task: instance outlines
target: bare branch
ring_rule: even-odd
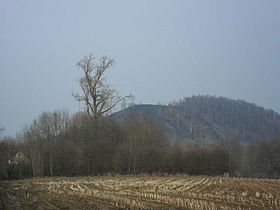
[[[127,98],[132,97],[130,96],[120,97],[117,92],[117,91],[113,89],[110,85],[106,84],[105,76],[105,72],[110,69],[113,65],[113,60],[105,56],[100,58],[98,63],[96,63],[96,58],[91,55],[86,56],[77,63],[77,67],[82,70],[83,76],[80,80],[80,86],[82,90],[82,95],[73,95],[77,101],[85,103],[84,104],[88,114],[92,121],[96,121],[100,117],[108,113],[119,103]]]
[[[122,101],[126,99],[132,97],[130,96],[125,96],[123,97],[122,97],[116,101],[115,100],[115,104],[114,102],[110,107],[103,111],[101,111],[101,115],[102,114],[109,112],[118,104]]]

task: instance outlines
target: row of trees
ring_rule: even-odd
[[[84,175],[99,175],[107,173],[134,174],[141,173],[164,172],[183,172],[182,168],[178,168],[182,161],[178,159],[178,153],[177,149],[168,146],[162,127],[144,116],[131,116],[121,125],[116,124],[113,120],[104,118],[100,123],[102,130],[99,131],[99,138],[97,138],[89,118],[85,113],[78,113],[71,117],[64,111],[56,111],[51,113],[43,113],[15,139],[3,139],[0,144],[1,154],[1,178],[8,178],[38,176],[58,176],[65,175],[69,176]],[[19,161],[15,164],[8,164],[13,160],[19,151],[23,153],[25,158]],[[227,171],[226,167],[223,171]]]
[[[102,57],[98,62],[94,56],[90,55],[85,57],[77,63],[78,68],[84,73],[80,80],[81,93],[73,96],[80,102],[84,104],[85,111],[69,116],[67,111],[44,112],[29,125],[15,138],[2,138],[0,142],[0,178],[3,179],[44,176],[66,176],[89,175],[100,175],[108,173],[130,174],[147,173],[178,173],[220,175],[228,172],[232,175],[247,176],[277,176],[280,167],[279,154],[280,144],[273,142],[245,145],[232,141],[220,141],[213,145],[206,148],[191,149],[183,146],[180,142],[175,140],[171,146],[169,140],[164,131],[165,127],[153,121],[143,114],[127,116],[123,123],[116,123],[109,115],[114,108],[130,96],[121,97],[105,80],[104,73],[113,65],[113,60],[107,57]],[[191,109],[190,114],[191,123],[190,130],[192,130],[192,122],[196,117],[196,113]],[[213,118],[214,122],[219,116],[215,114]],[[202,109],[212,107],[207,106]]]
[[[260,177],[277,177],[280,173],[280,141],[254,142],[250,144],[242,144],[235,141],[221,141],[209,147],[192,149],[182,146],[182,142],[178,141],[170,145],[162,126],[154,122],[144,115],[133,115],[127,118],[122,124],[118,124],[109,118],[103,118],[99,121],[101,129],[97,140],[91,121],[86,113],[80,112],[70,117],[66,111],[57,111],[48,113],[43,113],[28,126],[15,139],[3,137],[0,142],[0,179],[6,179],[39,176],[66,176],[99,175],[111,173],[126,174],[151,173],[179,173],[213,175],[222,175],[227,172],[233,176]],[[23,154],[24,158],[16,159],[19,152]]]

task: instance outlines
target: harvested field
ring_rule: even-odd
[[[280,180],[215,177],[191,176],[168,176],[164,177],[156,176],[119,176],[111,177],[84,177],[68,178],[64,177],[54,178],[40,178],[16,181],[6,181],[0,182],[0,209],[95,209],[210,209],[280,209]]]

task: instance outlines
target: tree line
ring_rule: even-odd
[[[179,140],[170,141],[170,136],[166,135],[166,126],[155,121],[144,114],[130,114],[122,123],[118,123],[109,115],[119,103],[131,98],[131,96],[120,96],[110,85],[106,83],[105,72],[111,68],[114,61],[106,56],[98,59],[90,55],[80,60],[76,65],[83,74],[79,81],[81,93],[73,95],[77,101],[84,105],[84,110],[70,116],[68,112],[64,110],[42,113],[27,126],[15,137],[2,137],[0,143],[0,179],[14,179],[30,177],[55,176],[80,176],[112,174],[167,173],[173,174],[178,173],[213,175],[220,175],[227,174],[235,176],[277,177],[280,169],[280,141],[255,142],[244,144],[230,140],[220,140],[207,147],[187,147]],[[179,115],[189,114],[190,124],[187,125],[192,133],[195,128],[192,123],[198,117],[197,112],[192,109]],[[219,107],[214,107],[214,115],[207,111],[213,122],[218,119],[228,121],[230,117],[219,116]],[[241,119],[230,121],[232,126],[240,125]],[[210,106],[199,108],[204,111],[209,109]],[[177,125],[181,123],[176,115]],[[275,133],[274,126],[270,132]],[[276,113],[271,114],[277,118]]]
[[[194,96],[185,98],[177,102],[170,103],[168,106],[163,106],[161,110],[161,115],[169,120],[180,129],[188,131],[187,134],[193,137],[204,135],[211,138],[224,138],[244,141],[267,140],[275,139],[280,136],[280,115],[272,110],[268,110],[251,103],[241,100],[234,100],[223,97],[205,96]],[[209,136],[210,132],[206,130],[210,129],[213,135]]]
[[[187,148],[181,145],[179,140],[171,145],[169,140],[164,131],[164,127],[153,121],[144,115],[131,115],[121,124],[108,117],[99,122],[101,129],[97,140],[91,121],[86,113],[80,112],[71,116],[65,111],[44,112],[21,132],[16,138],[2,137],[0,144],[0,179],[10,179],[43,176],[74,176],[116,174],[163,173],[175,174],[179,173],[211,175],[223,175],[227,173],[231,176],[260,177],[277,177],[280,173],[280,141],[266,141],[254,142],[245,145],[236,141],[221,141],[206,148]]]

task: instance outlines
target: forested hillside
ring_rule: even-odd
[[[175,136],[189,140],[207,140],[230,139],[236,141],[272,140],[280,135],[280,115],[272,110],[268,110],[254,104],[239,100],[234,100],[223,97],[203,96],[192,96],[168,105],[136,105],[113,115],[120,121],[130,114],[145,114],[149,116],[154,120],[166,126],[166,129],[171,136]]]
[[[135,105],[114,114],[101,116],[94,121],[87,112],[80,112],[70,115],[67,111],[63,110],[42,113],[14,137],[0,137],[0,179],[15,179],[27,177],[100,175],[111,173],[124,174],[159,173],[173,174],[177,173],[213,175],[219,175],[228,174],[232,176],[261,177],[280,177],[280,167],[279,114],[243,101],[235,101],[230,99],[205,96],[197,96],[179,101],[166,106],[160,105]]]

